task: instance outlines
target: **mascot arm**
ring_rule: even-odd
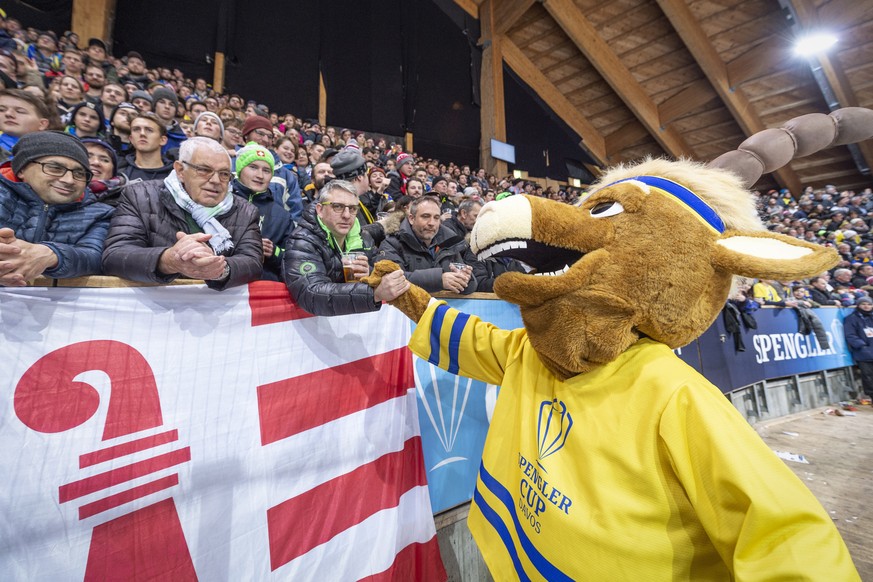
[[[860,580],[847,549],[831,519],[808,489],[767,446],[715,387],[702,380],[700,385],[689,385],[678,389],[662,414],[659,430],[670,463],[708,536],[737,580]]]
[[[451,308],[444,302],[432,299],[412,335],[409,346],[416,355],[449,372],[491,384],[501,385],[507,365],[520,357],[520,353],[527,336],[523,329],[508,331],[482,321],[477,317]]]

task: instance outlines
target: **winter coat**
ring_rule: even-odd
[[[843,323],[845,339],[850,348],[853,357],[856,362],[863,361],[873,361],[873,312],[866,313],[855,307],[855,311],[846,317]]]
[[[283,166],[274,152],[274,157],[276,160],[275,170],[271,182],[279,185],[282,189],[282,193],[279,199],[290,214],[291,218],[295,223],[300,220],[303,212],[303,202],[301,192],[296,173]]]
[[[341,253],[329,232],[319,223],[314,204],[305,211],[301,221],[287,241],[283,269],[285,282],[293,298],[305,310],[316,315],[327,316],[369,312],[379,310],[382,305],[375,302],[373,289],[364,283],[344,283]],[[374,252],[368,237],[360,235],[360,227],[357,221],[345,240],[345,251],[362,250],[371,258]]]
[[[397,233],[387,237],[380,246],[378,260],[388,259],[400,265],[409,281],[432,293],[443,290],[442,273],[450,271],[450,263],[457,262],[471,264],[475,261],[464,238],[441,225],[428,248],[417,238],[408,220],[402,222]],[[468,294],[476,291],[477,287],[475,272],[462,294]]]
[[[281,188],[278,184],[270,183],[269,189],[257,194],[236,179],[231,183],[234,194],[254,205],[258,210],[260,217],[259,225],[262,238],[266,238],[273,242],[274,250],[273,254],[264,260],[262,279],[266,280],[281,281],[281,270],[286,240],[295,227],[290,215],[281,204]]]
[[[158,264],[161,254],[176,243],[176,233],[180,231],[189,234],[201,231],[193,219],[179,206],[161,181],[150,181],[130,185],[122,195],[112,220],[103,255],[103,265],[105,273],[136,281],[167,284],[182,276],[158,273]],[[206,281],[208,287],[219,290],[259,279],[262,271],[262,242],[258,227],[259,217],[257,208],[234,195],[232,207],[228,213],[218,217],[218,221],[229,231],[234,247],[229,254],[224,254],[231,273],[227,279]]]
[[[124,157],[119,159],[119,164],[118,173],[126,176],[129,181],[140,180],[144,181],[155,180],[162,180],[168,176],[173,170],[173,163],[165,160],[165,164],[158,168],[141,168],[136,165],[135,160],[135,153],[131,153]]]
[[[111,207],[96,201],[87,191],[82,200],[73,203],[49,205],[39,198],[29,185],[6,178],[13,175],[5,167],[4,176],[0,176],[0,226],[13,229],[16,238],[27,242],[43,244],[51,249],[58,258],[58,266],[44,272],[44,276],[54,278],[71,278],[101,273],[101,255],[113,211]]]

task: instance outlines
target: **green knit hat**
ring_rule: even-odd
[[[275,161],[273,155],[270,150],[254,142],[248,142],[245,146],[238,151],[236,156],[235,169],[237,177],[245,167],[253,162],[260,161],[266,162],[269,166],[272,173],[275,169]]]

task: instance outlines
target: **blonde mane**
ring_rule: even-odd
[[[658,158],[647,158],[639,163],[621,164],[607,171],[591,188],[592,193],[601,188],[617,181],[642,175],[648,175],[662,177],[685,186],[708,204],[722,219],[728,229],[747,230],[765,230],[758,216],[754,201],[749,191],[743,187],[740,178],[727,171],[708,167],[701,163],[683,159],[674,161]]]

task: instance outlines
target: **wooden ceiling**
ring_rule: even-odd
[[[582,137],[582,146],[603,166],[647,156],[687,157],[707,161],[737,146],[756,131],[780,126],[793,117],[814,112],[827,113],[830,109],[808,61],[792,54],[795,38],[806,29],[826,29],[839,37],[838,43],[819,62],[821,74],[833,91],[832,100],[840,106],[873,107],[873,0],[782,0],[741,0],[455,0],[461,7],[479,18],[492,16],[491,22],[483,23],[484,43],[498,38],[502,60]],[[841,188],[862,189],[873,185],[873,179],[859,169],[873,167],[873,141],[857,147],[858,164],[847,146],[836,147],[795,161],[787,167],[761,178],[758,188],[787,187],[797,195],[803,186],[833,184]]]

